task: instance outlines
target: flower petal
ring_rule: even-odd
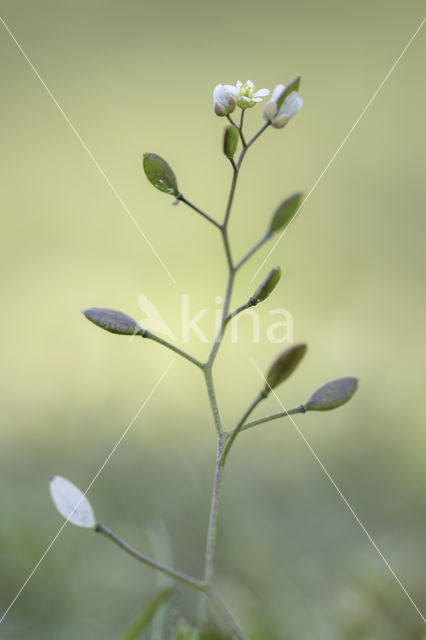
[[[281,95],[285,88],[285,85],[281,84],[278,84],[274,89],[271,98],[271,100],[276,102]]]
[[[281,116],[283,115],[289,118],[293,117],[301,108],[303,104],[303,101],[295,90],[286,97],[280,109],[279,114]]]
[[[254,93],[254,97],[264,97],[268,95],[269,95],[270,91],[268,89],[264,88],[259,90]]]
[[[265,104],[263,112],[263,118],[267,121],[271,123],[277,112],[277,109],[276,102],[272,100],[270,100]]]
[[[223,88],[230,93],[234,95],[236,95],[238,94],[238,90],[236,86],[232,85],[223,85]]]

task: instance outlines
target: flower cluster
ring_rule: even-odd
[[[237,105],[242,109],[253,107],[256,103],[261,101],[263,97],[269,95],[269,89],[261,89],[257,91],[252,81],[248,80],[244,85],[241,81],[237,81],[236,85],[217,85],[214,90],[213,95],[214,110],[217,115],[224,116],[232,113]]]
[[[237,105],[243,110],[254,106],[271,92],[267,89],[261,89],[257,91],[255,86],[250,79],[244,85],[241,81],[237,81],[236,85],[226,85],[218,84],[215,88],[213,94],[213,104],[216,115],[221,116],[227,116],[233,112]],[[270,99],[265,105],[263,113],[263,119],[276,128],[283,128],[291,118],[299,111],[303,104],[303,101],[298,94],[297,90],[300,78],[297,78],[287,85],[278,84],[273,91]]]

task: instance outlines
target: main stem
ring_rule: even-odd
[[[211,503],[206,548],[204,582],[208,585],[212,585],[214,574],[214,563],[218,517],[224,470],[224,465],[221,463],[223,443],[223,436],[219,435],[217,445],[217,454],[214,481]]]
[[[221,323],[208,358],[204,366],[205,379],[211,408],[217,433],[217,450],[215,471],[209,518],[206,547],[204,583],[211,587],[213,581],[217,528],[221,493],[226,459],[230,449],[242,425],[261,398],[257,398],[243,417],[231,434],[227,434],[223,431],[216,399],[212,374],[213,363],[220,347],[225,328],[230,318],[229,313],[230,304],[236,273],[252,252],[238,264],[234,265],[228,233],[228,225],[241,166],[248,149],[268,125],[264,125],[247,144],[242,131],[244,112],[243,110],[239,126],[232,122],[238,128],[242,145],[242,149],[237,162],[231,161],[233,172],[223,223],[220,227],[224,249],[228,265],[228,277],[222,313]],[[241,631],[237,637],[245,639]]]

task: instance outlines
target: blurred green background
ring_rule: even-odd
[[[0,25],[2,224],[0,255],[2,274],[0,504],[0,611],[5,610],[63,523],[47,495],[48,474],[60,473],[85,489],[172,359],[170,353],[155,344],[112,336],[85,322],[79,310],[92,305],[118,308],[139,319],[138,295],[143,293],[155,303],[175,333],[179,333],[181,294],[190,293],[190,311],[208,307],[210,319],[225,288],[225,263],[218,237],[205,221],[185,207],[171,208],[170,199],[151,188],[141,172],[142,152],[157,152],[172,163],[185,196],[221,219],[231,172],[221,152],[222,121],[213,114],[211,95],[214,85],[252,79],[260,89],[302,75],[303,111],[283,130],[268,130],[247,158],[233,212],[232,239],[238,256],[259,238],[279,201],[294,190],[309,191],[423,18],[423,2],[314,2],[146,2],[10,0],[0,2],[2,16],[176,280],[174,285],[123,209],[4,27]],[[425,346],[424,87],[425,33],[422,29],[285,236],[257,278],[280,263],[284,278],[261,312],[284,306],[294,318],[294,341],[308,341],[311,351],[296,375],[277,393],[287,407],[301,403],[319,384],[344,374],[360,377],[360,390],[350,404],[338,411],[297,417],[297,424],[423,613],[426,609],[425,554]],[[217,585],[252,640],[423,639],[424,623],[290,422],[282,420],[245,433],[237,443],[227,471],[218,538]],[[137,547],[181,569],[201,576],[215,449],[214,430],[200,373],[178,358],[89,492],[98,518]],[[159,577],[95,535],[67,526],[0,627],[0,638],[71,640],[75,638],[115,639],[156,587]],[[225,422],[231,426],[258,390],[259,376],[249,361],[251,355],[264,370],[280,347],[265,340],[253,344],[248,323],[237,344],[226,343],[216,365],[218,395]],[[240,272],[233,300],[235,306],[246,300],[257,284],[249,282],[267,252],[265,248]],[[254,133],[262,122],[260,106],[247,113],[247,128]],[[181,607],[189,619],[194,618],[194,599],[183,591]],[[195,338],[187,347],[202,359],[208,349]],[[257,413],[280,410],[271,398]],[[200,323],[211,337],[213,322]]]

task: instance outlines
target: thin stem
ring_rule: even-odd
[[[207,362],[207,367],[210,368],[212,367],[223,337],[224,329],[227,323],[225,321],[229,311],[230,301],[232,293],[233,285],[235,277],[235,273],[234,269],[230,269],[228,279],[227,288],[224,301],[221,323],[218,332],[211,349]]]
[[[246,261],[258,250],[265,244],[270,237],[270,232],[268,231],[248,252],[235,266],[235,271],[239,270]]]
[[[245,152],[245,148],[242,149],[239,159],[236,165],[233,166],[233,175],[227,203],[226,207],[224,220],[222,225],[222,229],[226,229],[233,202],[239,171],[241,157]]]
[[[264,124],[260,129],[250,140],[247,144],[247,148],[249,148],[257,139],[270,125],[270,123],[268,122]]]
[[[204,369],[205,379],[211,408],[214,420],[216,431],[220,437],[222,433],[222,428],[220,415],[217,402],[212,374],[212,370],[211,366],[206,366]]]
[[[300,405],[299,407],[294,408],[287,411],[280,412],[263,417],[249,422],[245,424],[241,427],[240,431],[244,431],[251,428],[261,424],[281,418],[296,414],[302,413],[306,413],[306,409],[304,405]]]
[[[236,619],[224,601],[216,590],[212,589],[207,592],[211,598],[216,604],[227,620],[231,628],[236,636],[239,640],[248,640],[247,636],[244,633],[240,627]]]
[[[242,129],[243,129],[244,117],[245,113],[245,109],[242,109],[241,112],[239,128],[239,132],[241,141],[244,149],[246,149],[248,146],[245,139]]]
[[[235,127],[237,129],[239,129],[239,127],[228,113],[226,116],[231,125]]]
[[[213,218],[198,207],[192,203],[183,196],[183,194],[179,194],[176,199],[183,202],[197,212],[206,219],[214,225],[219,228],[221,228],[221,226],[219,222],[218,222]]]
[[[195,588],[201,591],[206,591],[206,587],[205,583],[182,572],[173,569],[161,564],[136,550],[99,522],[95,527],[94,531],[103,535],[119,546],[121,548],[127,553],[143,563],[179,581]]]
[[[267,394],[265,390],[262,390],[256,397],[250,405],[234,429],[227,434],[227,439],[223,448],[220,462],[224,466],[226,462],[227,457],[232,446],[237,436],[240,432],[244,424],[249,416],[252,412],[263,399],[266,398]]]
[[[235,270],[233,262],[230,244],[228,234],[227,228],[226,227],[222,229],[222,234],[223,242],[227,260],[228,262],[229,272],[233,274]]]
[[[216,465],[207,536],[205,563],[205,581],[209,586],[212,582],[214,573],[214,561],[220,500],[225,464],[228,453],[241,427],[256,405],[266,396],[263,390],[251,405],[233,431],[227,435],[228,440],[224,443],[223,432],[216,400],[212,375],[213,363],[222,341],[224,330],[230,319],[246,308],[253,305],[251,300],[230,314],[229,310],[233,286],[237,269],[250,257],[258,247],[257,245],[240,262],[236,267],[233,262],[228,233],[228,225],[240,169],[247,150],[267,127],[263,126],[247,145],[242,130],[244,118],[244,110],[242,110],[239,127],[228,114],[228,121],[239,130],[242,147],[237,163],[231,161],[233,172],[224,218],[221,228],[222,238],[229,271],[220,327],[211,349],[208,359],[204,366],[204,373],[211,407],[218,436]],[[229,619],[234,620],[231,614],[221,599],[217,595],[216,600]],[[237,625],[234,629],[239,639],[246,640],[244,635]],[[266,239],[262,239],[258,245],[260,246]]]
[[[150,339],[160,344],[173,351],[198,367],[202,369],[204,368],[204,364],[200,361],[189,354],[165,340],[159,337],[147,330],[143,330],[139,335],[144,338]]]
[[[214,573],[214,560],[216,540],[218,516],[224,469],[224,467],[220,462],[222,450],[222,436],[218,436],[217,453],[215,473],[211,504],[207,537],[205,563],[205,571],[204,580],[205,584],[211,585]]]
[[[254,306],[256,306],[256,304],[253,300],[253,298],[250,298],[247,302],[237,308],[228,314],[225,319],[225,324],[226,324],[232,319],[240,313]]]

